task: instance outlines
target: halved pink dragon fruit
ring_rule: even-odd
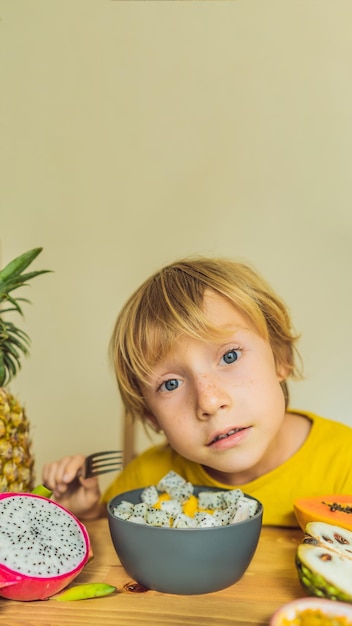
[[[92,555],[89,538],[86,528],[75,516],[62,506],[45,497],[28,493],[1,493],[0,498],[0,596],[20,601],[43,600],[61,591],[78,575]]]

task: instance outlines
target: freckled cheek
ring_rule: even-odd
[[[255,396],[257,401],[262,405],[264,404],[269,410],[283,412],[285,411],[285,400],[283,390],[277,377],[274,375],[254,382],[253,391],[253,396]]]
[[[159,424],[166,434],[175,432],[175,430],[179,432],[183,427],[183,425],[189,423],[190,415],[190,409],[188,405],[183,402],[181,407],[177,407],[173,406],[165,410],[160,411],[160,407],[158,407],[154,413],[157,419]]]
[[[278,378],[275,373],[274,375],[261,376],[257,376],[248,378],[244,384],[250,392],[254,394],[259,400],[259,397],[281,397],[282,393],[282,389]]]
[[[195,441],[197,433],[193,428],[194,424],[188,415],[183,415],[182,417],[178,416],[174,416],[171,421],[169,419],[164,421],[161,427],[166,438],[171,446],[181,453],[183,452],[183,447],[188,445],[190,441]]]

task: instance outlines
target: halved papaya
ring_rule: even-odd
[[[325,495],[299,498],[294,501],[294,510],[298,523],[304,532],[307,522],[315,521],[319,521],[340,526],[346,529],[352,530],[352,495],[344,494],[334,494],[330,495]]]

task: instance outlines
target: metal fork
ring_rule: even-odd
[[[123,452],[118,450],[111,451],[106,451],[94,453],[85,457],[84,465],[78,474],[84,478],[89,478],[106,473],[114,471],[120,471],[123,467]]]

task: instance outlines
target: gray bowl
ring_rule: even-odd
[[[214,592],[227,587],[237,582],[247,570],[256,550],[262,526],[263,507],[259,500],[257,513],[250,519],[227,526],[191,529],[156,527],[138,524],[117,518],[113,513],[113,509],[124,499],[135,504],[139,502],[142,489],[136,489],[116,496],[108,503],[108,514],[110,533],[114,547],[123,567],[131,578],[148,588],[166,593],[188,595]],[[219,491],[218,489],[203,487],[194,487],[195,496],[201,491]]]

